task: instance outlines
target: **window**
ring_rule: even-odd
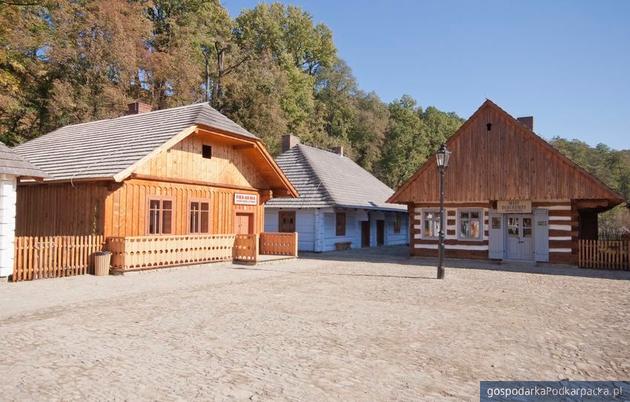
[[[209,201],[191,201],[189,211],[189,233],[209,233]]]
[[[212,157],[212,146],[208,145],[202,145],[202,157],[206,159],[211,159]]]
[[[528,217],[523,217],[522,219],[522,223],[523,237],[525,238],[532,237],[532,219]]]
[[[459,211],[459,239],[465,239],[476,240],[481,238],[481,223],[482,211]]]
[[[520,236],[519,225],[519,218],[517,217],[513,217],[509,216],[507,220],[508,236],[514,237],[518,237]]]
[[[168,199],[152,198],[149,201],[149,221],[148,230],[149,234],[172,234],[172,200]]]
[[[399,214],[395,214],[394,217],[394,233],[398,234],[401,232],[402,220],[402,216]]]
[[[433,211],[424,211],[423,214],[423,231],[422,236],[425,238],[436,238],[439,236],[440,224],[440,213]]]
[[[501,217],[492,217],[492,229],[496,230],[499,229],[500,231],[501,227]]]
[[[344,213],[336,213],[336,236],[345,236],[346,234],[346,214]]]

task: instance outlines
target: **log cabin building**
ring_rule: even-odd
[[[129,113],[122,117],[67,126],[16,147],[16,152],[50,175],[42,182],[21,182],[18,187],[16,232],[21,236],[87,235],[96,234],[111,237],[199,234],[259,234],[264,228],[264,203],[274,196],[294,197],[298,194],[266,149],[262,141],[205,103],[155,111],[143,103],[129,104]]]
[[[407,211],[404,206],[385,202],[394,191],[345,155],[342,147],[336,147],[331,151],[315,148],[301,143],[297,137],[289,134],[283,137],[283,151],[275,160],[301,194],[298,198],[275,198],[267,202],[265,209],[265,229],[271,232],[297,232],[299,236],[299,251],[322,252],[348,248],[360,248],[408,244],[408,220]]]
[[[533,132],[533,117],[515,119],[488,99],[460,128],[446,143],[448,149],[452,152],[445,175],[445,253],[446,257],[529,261],[576,264],[578,239],[596,239],[598,232],[598,214],[624,202],[623,197],[570,160]],[[411,178],[402,185],[388,201],[407,205],[411,220],[411,254],[419,256],[437,256],[439,224],[439,175],[435,158],[430,158]]]

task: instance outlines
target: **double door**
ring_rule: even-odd
[[[534,260],[533,222],[533,218],[531,214],[517,215],[519,214],[509,214],[507,217],[506,227],[507,231],[506,236],[506,256],[509,259],[524,260]]]

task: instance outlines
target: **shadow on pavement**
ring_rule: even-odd
[[[500,262],[484,260],[471,260],[446,258],[445,263],[446,269],[470,269],[551,275],[620,280],[630,280],[630,271],[609,270],[587,269],[569,265],[541,263],[504,261]],[[375,248],[355,249],[322,253],[300,253],[299,260],[315,260],[330,261],[376,263],[386,263],[413,266],[423,266],[428,267],[437,266],[437,258],[427,257],[410,257],[408,246],[387,246]]]

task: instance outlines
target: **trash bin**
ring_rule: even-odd
[[[109,275],[111,258],[111,252],[107,251],[100,252],[96,252],[94,255],[94,276],[105,276]]]

